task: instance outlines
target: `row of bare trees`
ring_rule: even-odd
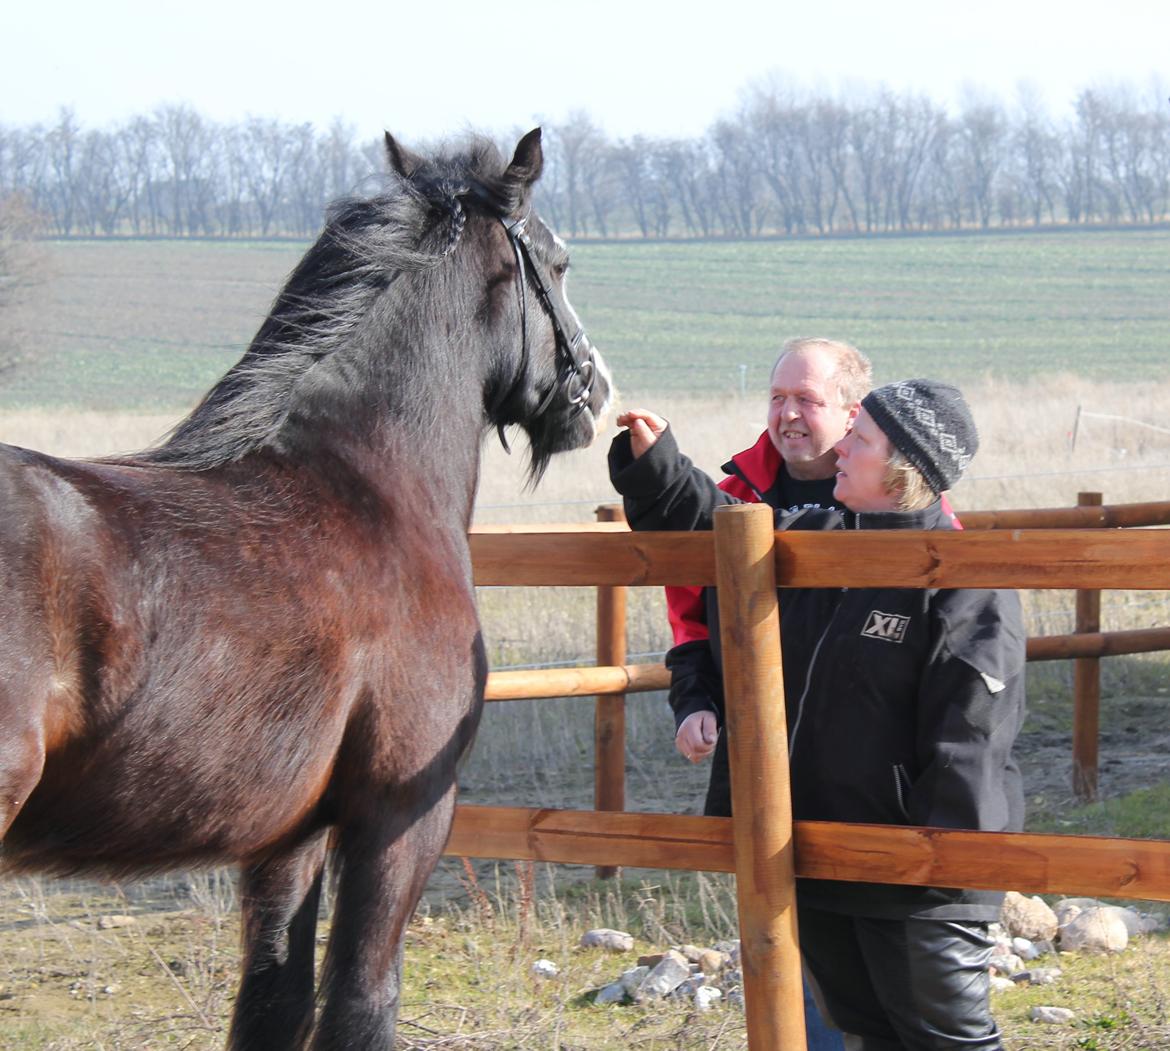
[[[1027,96],[1009,107],[998,100],[971,100],[953,113],[926,98],[883,91],[850,101],[761,87],[746,98],[736,116],[720,120],[698,139],[639,137],[614,140],[585,112],[546,126],[546,171],[540,186],[540,206],[558,228],[572,236],[731,237],[957,229],[1023,225],[1156,223],[1170,216],[1170,110],[1161,91],[1147,101],[1130,87],[1082,90],[1068,116],[1058,119]],[[186,105],[168,105],[112,129],[84,129],[69,109],[52,126],[0,127],[0,197],[17,197],[44,219],[47,232],[57,236],[309,236],[318,228],[326,202],[357,187],[382,166],[380,138],[359,141],[354,130],[339,121],[325,130],[256,117],[234,124],[214,124]]]

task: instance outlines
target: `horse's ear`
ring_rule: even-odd
[[[519,141],[512,160],[505,174],[506,179],[525,186],[532,184],[540,177],[543,166],[543,155],[541,141],[542,133],[541,128],[537,127],[528,133]]]
[[[423,159],[403,146],[387,131],[385,135],[386,152],[391,169],[403,180],[407,180],[421,166]]]

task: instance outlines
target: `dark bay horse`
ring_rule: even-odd
[[[543,168],[539,129],[521,139],[509,164],[487,143],[423,161],[386,136],[393,177],[383,193],[336,203],[318,240],[297,266],[244,356],[161,445],[138,455],[76,462],[0,445],[0,862],[5,870],[118,875],[200,864],[239,863],[244,937],[243,972],[228,1041],[236,1051],[363,1051],[393,1046],[403,930],[448,835],[455,799],[455,767],[477,729],[486,672],[466,539],[485,434],[517,424],[528,434],[534,481],[555,452],[588,445],[609,399],[609,377],[564,296],[567,251],[530,209],[531,187]],[[335,838],[336,907],[315,1009],[314,940],[327,840]]]

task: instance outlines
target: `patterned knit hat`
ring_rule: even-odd
[[[978,437],[973,417],[959,390],[948,384],[927,379],[912,379],[882,386],[870,392],[861,403],[894,447],[918,470],[935,493],[940,493],[954,486],[978,449]]]

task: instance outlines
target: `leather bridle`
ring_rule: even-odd
[[[527,284],[529,280],[549,317],[555,334],[557,379],[532,415],[534,419],[546,413],[557,396],[561,392],[572,410],[570,419],[574,418],[586,408],[592,393],[596,372],[594,352],[579,321],[553,296],[550,283],[538,262],[533,244],[526,228],[528,216],[518,218],[499,218],[513,248],[517,265],[516,282],[521,314],[522,357],[517,383],[524,373],[529,357],[527,323]],[[512,390],[500,401],[506,401]]]

